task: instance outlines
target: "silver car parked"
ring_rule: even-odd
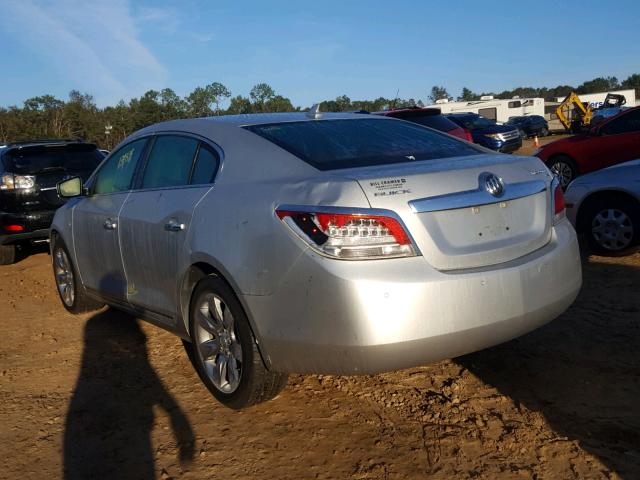
[[[578,232],[584,234],[591,250],[595,253],[603,255],[616,255],[635,250],[640,243],[640,160],[633,160],[582,176],[570,183],[565,193],[568,217]]]
[[[105,304],[128,311],[182,337],[190,358],[204,383],[218,400],[231,408],[241,408],[273,397],[284,387],[288,373],[368,374],[414,366],[475,351],[519,336],[555,318],[573,302],[581,285],[581,266],[575,231],[565,217],[562,191],[538,158],[501,155],[428,128],[391,118],[356,114],[321,114],[313,112],[220,117],[175,121],[150,126],[129,137],[107,157],[85,186],[76,178],[59,184],[60,195],[72,198],[57,212],[51,231],[52,258],[58,290],[65,307],[72,312],[89,311]]]

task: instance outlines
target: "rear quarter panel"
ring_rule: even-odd
[[[224,151],[223,164],[213,187],[198,204],[194,212],[187,244],[190,248],[188,263],[192,264],[200,258],[210,258],[218,269],[228,273],[230,281],[241,295],[268,295],[277,290],[281,280],[307,247],[275,214],[276,207],[282,204],[344,206],[367,208],[369,203],[357,182],[339,177],[327,172],[321,172],[273,144],[251,133],[238,128],[236,134],[219,143]]]

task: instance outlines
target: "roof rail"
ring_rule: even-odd
[[[3,145],[10,147],[16,147],[24,145],[37,145],[42,144],[65,143],[81,143],[85,141],[80,138],[75,138],[71,139],[67,138],[61,139],[47,139],[27,140],[8,142]]]

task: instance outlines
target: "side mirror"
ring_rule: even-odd
[[[78,177],[73,177],[57,184],[57,191],[59,196],[63,198],[70,198],[80,196],[83,194],[82,178]]]

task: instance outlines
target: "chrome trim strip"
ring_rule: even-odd
[[[510,184],[505,184],[504,192],[500,197],[496,197],[487,192],[483,185],[479,185],[477,189],[452,193],[413,200],[409,202],[409,206],[414,213],[422,213],[457,209],[475,206],[479,206],[498,203],[516,199],[536,194],[546,190],[546,182],[542,180],[529,181]]]

